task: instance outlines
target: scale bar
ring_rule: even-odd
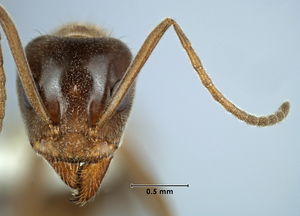
[[[141,187],[189,187],[189,184],[135,184],[131,183],[130,186],[130,188]]]

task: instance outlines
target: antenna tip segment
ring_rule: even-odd
[[[286,101],[280,106],[280,110],[284,113],[285,118],[288,114],[290,109],[290,103],[287,101]]]

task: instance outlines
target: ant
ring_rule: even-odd
[[[215,86],[205,70],[200,60],[180,26],[172,18],[166,18],[152,30],[134,58],[126,45],[119,40],[110,37],[100,28],[91,25],[73,24],[64,25],[50,35],[43,35],[32,40],[23,51],[17,30],[12,20],[4,8],[0,5],[0,22],[5,33],[18,70],[17,87],[20,108],[27,130],[30,142],[34,150],[43,157],[54,169],[65,183],[75,191],[72,200],[76,203],[82,205],[95,196],[115,152],[120,145],[125,126],[133,103],[135,88],[135,79],[161,38],[170,26],[173,27],[179,39],[202,83],[216,101],[237,118],[251,125],[262,126],[268,126],[278,123],[286,117],[289,111],[289,102],[284,102],[274,114],[258,117],[247,113],[236,106],[226,98]],[[5,108],[5,75],[3,67],[2,54],[0,49],[0,122],[2,126]]]

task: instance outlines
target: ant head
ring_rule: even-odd
[[[51,120],[51,124],[46,123],[37,114],[29,102],[18,77],[17,81],[19,102],[32,147],[48,161],[57,171],[63,169],[59,166],[68,164],[75,167],[62,171],[67,172],[79,169],[82,164],[96,164],[102,161],[103,170],[106,170],[114,152],[118,148],[131,108],[134,95],[134,84],[130,89],[114,114],[101,128],[95,127],[105,109],[108,105],[131,61],[131,54],[127,46],[118,40],[107,37],[94,38],[73,36],[65,37],[54,35],[47,35],[36,38],[27,45],[26,50],[27,59],[38,91]],[[69,186],[76,188],[78,183],[67,179],[63,179]]]
[[[97,131],[95,126],[111,99],[113,94],[125,72],[131,60],[131,56],[130,52],[126,46],[118,40],[110,38],[85,38],[46,36],[42,36],[29,43],[26,49],[27,58],[37,87],[45,106],[52,121],[52,125],[45,124],[34,111],[27,99],[23,89],[19,80],[18,81],[19,101],[28,131],[31,143],[34,149],[47,158],[53,157],[57,160],[77,162],[87,162],[96,161],[104,156],[109,156],[118,146],[128,117],[132,102],[135,88],[131,88],[117,110],[114,115],[101,129]]]

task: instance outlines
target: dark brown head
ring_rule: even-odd
[[[94,196],[106,171],[114,152],[119,146],[131,107],[134,95],[134,85],[129,91],[112,118],[100,128],[95,127],[105,109],[110,102],[112,96],[131,61],[131,53],[125,44],[116,39],[108,37],[99,31],[99,35],[94,35],[95,27],[80,25],[71,25],[61,28],[56,34],[38,37],[29,43],[26,48],[26,54],[32,74],[41,97],[52,123],[48,125],[37,115],[29,102],[19,79],[17,78],[19,102],[32,147],[47,160],[70,187],[78,190],[76,201],[83,203]],[[91,183],[85,181],[90,181],[94,184],[93,188],[84,188]],[[89,195],[84,193],[90,190]]]

